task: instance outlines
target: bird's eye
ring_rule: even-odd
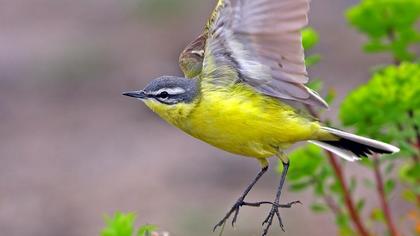
[[[168,92],[164,91],[160,93],[157,95],[159,98],[165,98],[169,97],[169,96]]]

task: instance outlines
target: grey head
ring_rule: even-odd
[[[198,94],[198,81],[195,79],[189,79],[181,77],[171,76],[163,76],[158,78],[151,81],[143,90],[127,92],[123,93],[123,95],[136,98],[142,100],[153,99],[159,102],[164,104],[171,105],[181,103],[190,103],[195,99]]]

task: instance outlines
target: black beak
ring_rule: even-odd
[[[121,95],[123,95],[139,99],[143,99],[147,97],[145,93],[142,91],[129,91],[131,92],[126,92]]]

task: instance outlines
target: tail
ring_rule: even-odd
[[[394,153],[399,152],[399,148],[392,145],[388,144],[375,140],[359,136],[339,130],[331,128],[326,127],[322,127],[322,129],[330,134],[339,138],[338,140],[334,141],[324,141],[320,140],[314,141],[308,141],[323,148],[339,156],[348,161],[354,161],[359,160],[363,157],[376,153],[381,154],[390,154]]]

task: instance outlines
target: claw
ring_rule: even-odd
[[[217,228],[218,227],[222,226],[230,217],[233,214],[231,213],[235,213],[233,218],[232,221],[232,227],[234,227],[238,216],[240,207],[244,205],[243,199],[242,201],[241,199],[237,201],[230,210],[221,221],[220,221],[214,226],[213,231],[214,232]]]
[[[234,218],[233,216],[232,223],[232,227],[235,227],[235,224],[239,213],[240,207],[240,205],[235,211]]]
[[[284,233],[285,231],[284,226],[280,215],[279,208],[291,208],[293,205],[298,204],[303,204],[299,201],[295,201],[285,204],[283,204],[273,203],[270,212],[264,221],[263,221],[262,225],[263,227],[265,224],[264,230],[262,236],[266,236],[270,227],[271,227],[274,216],[276,216],[279,222],[280,227]]]
[[[281,219],[279,211],[277,211],[275,212],[277,217],[279,221],[280,228],[281,228],[283,232],[285,232],[283,222],[282,224],[282,219]]]

